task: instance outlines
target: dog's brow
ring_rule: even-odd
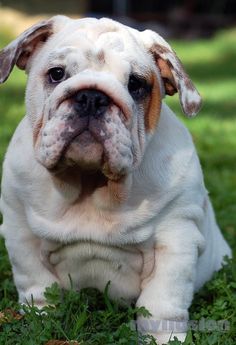
[[[131,73],[135,74],[141,77],[146,79],[150,79],[152,75],[152,71],[146,66],[135,60],[133,60],[130,62],[131,68]]]
[[[124,44],[123,40],[118,33],[108,31],[110,32],[105,32],[101,34],[97,42],[99,44],[103,46],[105,45],[106,48],[115,50],[119,52],[124,50]]]
[[[86,59],[90,61],[95,61],[99,63],[104,63],[105,61],[105,53],[103,49],[100,49],[96,51],[97,50],[88,49],[90,50],[87,50],[84,54]]]
[[[71,47],[65,47],[61,48],[55,51],[50,52],[49,56],[49,60],[58,59],[65,59],[67,55],[75,50],[75,48]]]

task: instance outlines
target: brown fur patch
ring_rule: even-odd
[[[108,192],[112,201],[116,204],[120,204],[124,203],[127,199],[128,197],[128,193],[125,182],[125,177],[118,181],[114,181],[108,180]]]
[[[97,55],[98,61],[103,64],[104,62],[105,64],[105,52],[102,50],[100,50]]]
[[[191,102],[186,102],[185,105],[186,112],[189,114],[191,114],[195,112],[195,110],[198,106],[197,102],[193,102],[195,101]]]
[[[128,177],[126,176],[125,176],[118,181],[113,181],[108,179],[106,184],[96,189],[96,199],[100,201],[98,202],[108,208],[114,208],[118,207],[124,203],[125,203],[129,196],[130,188],[130,182]]]
[[[152,86],[153,84],[151,95],[145,116],[145,128],[147,132],[154,131],[156,127],[160,115],[161,105],[161,94],[159,84],[156,75],[153,74],[152,79]]]
[[[160,58],[157,59],[157,64],[160,70],[162,79],[163,79],[165,90],[166,94],[171,95],[172,95],[177,92],[177,87],[172,73],[170,65],[169,66],[168,61],[166,61]]]

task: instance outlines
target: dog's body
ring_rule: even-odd
[[[70,288],[70,276],[76,288],[95,287],[102,291],[110,280],[110,295],[128,300],[137,300],[137,305],[147,307],[155,320],[187,320],[194,290],[199,289],[221,265],[224,254],[230,256],[230,250],[218,228],[203,180],[200,164],[191,138],[187,130],[161,100],[164,92],[172,94],[175,88],[179,92],[183,110],[192,115],[199,107],[198,95],[169,46],[158,35],[160,46],[152,32],[139,33],[109,20],[72,21],[62,16],[52,20],[54,26],[43,24],[44,37],[38,42],[39,35],[26,44],[18,41],[16,47],[10,46],[0,57],[0,61],[14,51],[17,57],[4,65],[2,81],[6,79],[14,63],[28,70],[29,76],[26,100],[28,113],[16,130],[6,155],[3,172],[1,208],[4,217],[1,231],[4,236],[12,265],[20,302],[30,301],[32,294],[38,306],[45,304],[43,295],[44,289],[55,281],[65,288]],[[44,83],[40,67],[47,60],[48,70],[64,64],[71,66],[70,76],[59,82],[52,81],[53,87]],[[142,86],[143,97],[137,99],[137,94],[129,76],[135,69],[141,71],[143,78],[147,76],[152,84],[150,88]],[[83,55],[76,45],[75,37],[80,31],[84,33],[79,38],[83,43]],[[24,43],[32,33],[43,29],[42,25],[24,35]],[[162,342],[168,340],[169,334],[154,334]],[[91,110],[95,103],[91,90],[100,90],[96,95],[96,110]],[[22,45],[31,46],[27,53],[21,51],[16,54]],[[88,105],[88,98],[91,116],[84,110]],[[83,123],[89,116],[89,122]]]

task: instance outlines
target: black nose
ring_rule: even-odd
[[[74,98],[75,102],[74,106],[80,117],[90,116],[99,117],[103,115],[107,109],[110,104],[110,98],[104,93],[98,90],[92,89],[83,89],[85,90],[80,90],[75,96]]]

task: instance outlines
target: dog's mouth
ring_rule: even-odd
[[[65,147],[56,165],[50,169],[48,169],[57,180],[65,182],[76,187],[79,185],[81,189],[80,192],[80,199],[88,196],[94,193],[95,189],[101,191],[105,189],[110,190],[115,189],[114,193],[117,200],[116,201],[120,202],[119,198],[124,198],[124,194],[123,189],[115,187],[113,186],[122,186],[125,178],[125,173],[120,171],[111,170],[109,162],[109,157],[106,155],[103,144],[97,140],[95,135],[87,129],[86,130],[73,138]]]
[[[91,131],[87,130],[78,135],[70,142],[66,146],[64,150],[58,163],[51,171],[57,174],[63,171],[77,171],[79,170],[81,174],[86,174],[89,176],[93,176],[93,179],[97,181],[99,186],[106,184],[108,179],[116,181],[122,178],[124,174],[120,172],[111,171],[109,168],[109,158],[106,154],[104,149],[104,145],[100,142],[96,138]]]
[[[73,167],[74,166],[79,166],[83,170],[97,170],[101,169],[105,159],[104,154],[104,149],[102,144],[98,142],[92,133],[87,129],[80,134],[76,136],[73,140],[68,143],[67,144],[61,157],[60,161],[67,166]]]

